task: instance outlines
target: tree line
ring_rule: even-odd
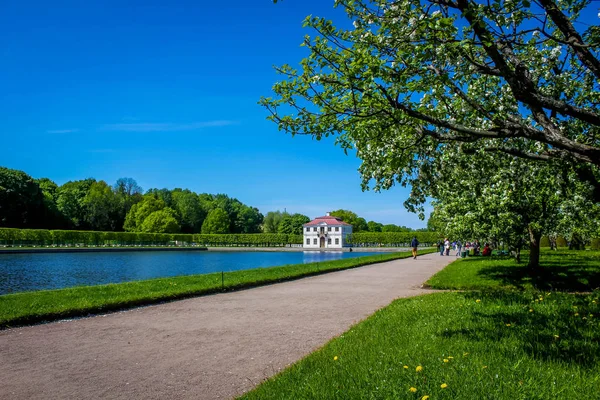
[[[257,208],[249,206],[224,194],[195,193],[187,189],[149,189],[145,193],[133,178],[121,178],[113,185],[91,178],[67,182],[60,186],[48,178],[35,179],[22,171],[0,167],[0,227],[34,229],[151,233],[220,234],[238,234],[265,233],[291,235],[302,235],[302,225],[310,221],[309,217],[303,214],[272,211],[263,216]],[[331,213],[354,226],[354,232],[410,232],[410,228],[390,224],[386,225],[362,218],[352,211],[339,209]]]

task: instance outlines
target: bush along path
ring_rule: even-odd
[[[456,293],[439,293],[398,300],[350,329],[320,349],[245,395],[242,399],[330,399],[395,398],[418,399],[540,399],[600,398],[600,292],[598,288],[600,273],[600,252],[563,252],[542,252],[542,270],[530,271],[508,259],[492,259],[474,258],[454,262],[429,280],[428,285],[433,288],[475,290]]]

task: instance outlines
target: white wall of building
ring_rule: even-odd
[[[340,249],[347,246],[346,239],[347,235],[352,233],[352,227],[345,225],[330,225],[324,222],[318,225],[303,227],[303,247],[310,249],[318,249],[323,248],[328,249],[335,248]],[[323,236],[325,240],[324,246],[321,248],[321,236]],[[321,229],[323,226],[325,235],[321,235]]]

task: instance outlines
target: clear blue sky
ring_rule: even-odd
[[[197,192],[225,193],[265,212],[285,209],[315,217],[338,207],[352,210],[366,219],[420,228],[426,224],[402,208],[407,191],[398,187],[382,194],[360,191],[359,161],[354,155],[347,156],[329,140],[318,142],[308,137],[292,137],[278,131],[276,125],[266,120],[267,112],[256,103],[261,96],[269,96],[272,84],[278,79],[271,66],[286,63],[297,64],[305,54],[299,46],[307,30],[301,28],[303,18],[310,13],[340,20],[344,15],[328,0],[286,0],[275,5],[269,0],[213,2],[201,1],[4,1],[0,10],[0,116],[2,120],[0,165],[25,171],[34,177],[47,177],[58,183],[91,177],[113,183],[120,177],[133,177],[144,189],[185,187]]]

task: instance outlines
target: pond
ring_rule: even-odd
[[[68,287],[96,285],[174,276],[212,273],[294,264],[328,261],[346,258],[364,256],[382,253],[351,252],[216,252],[211,251],[151,252],[132,252],[114,253],[15,254],[0,254],[0,295],[17,292],[64,288]]]

